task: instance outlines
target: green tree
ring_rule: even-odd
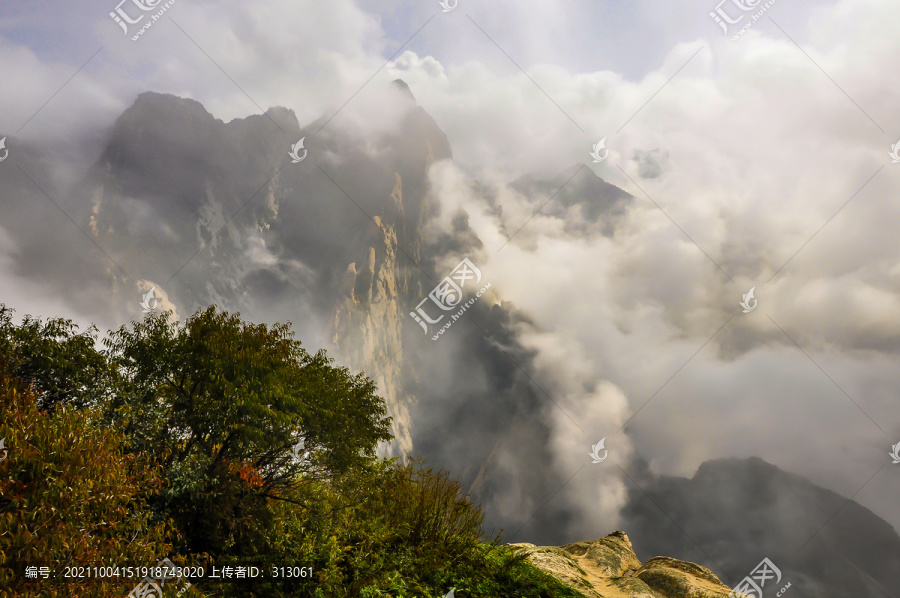
[[[83,332],[78,332],[78,327],[70,320],[62,318],[52,318],[44,322],[27,314],[20,326],[13,323],[13,310],[0,303],[0,350],[8,356],[10,373],[32,385],[37,397],[39,408],[51,411],[62,405],[70,404],[79,408],[99,404],[108,399],[116,384],[114,372],[103,353],[97,347],[97,328],[92,326]]]
[[[292,491],[313,480],[326,480],[373,459],[378,441],[391,439],[385,406],[370,379],[334,365],[323,351],[311,356],[293,336],[288,325],[257,325],[211,307],[190,317],[183,325],[160,313],[113,332],[106,341],[109,358],[123,380],[114,399],[109,404],[109,413],[131,438],[134,449],[155,455],[167,470],[168,484],[158,505],[177,519],[193,550],[233,554],[259,552],[266,522],[271,519],[270,501],[296,501]],[[296,460],[291,449],[302,440],[303,448]]]

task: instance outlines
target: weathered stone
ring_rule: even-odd
[[[603,538],[592,541],[579,542],[560,547],[541,547],[526,543],[509,545],[515,549],[525,553],[528,561],[589,598],[726,598],[731,590],[720,581],[712,571],[696,564],[665,557],[652,558],[642,565],[636,555],[628,536],[619,530]]]

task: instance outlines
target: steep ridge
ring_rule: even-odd
[[[645,558],[655,554],[673,554],[705,562],[705,555],[713,556],[721,574],[730,580],[742,579],[765,556],[775,563],[796,592],[821,598],[843,598],[847,596],[882,598],[895,595],[900,585],[900,537],[890,524],[854,501],[755,457],[747,459],[720,459],[703,463],[692,478],[654,476],[647,471],[631,473],[642,489],[634,490],[619,522],[635,540],[638,551]]]
[[[411,413],[417,392],[408,375],[409,361],[403,350],[403,327],[414,296],[422,292],[423,241],[421,231],[432,209],[428,192],[427,172],[435,161],[452,158],[447,138],[428,114],[419,107],[405,82],[397,80],[392,84],[410,104],[397,136],[398,143],[392,145],[391,165],[394,185],[378,213],[373,216],[374,226],[358,253],[359,258],[347,266],[335,306],[332,327],[332,342],[353,367],[367,372],[376,382],[389,407],[394,442],[383,454],[405,456],[413,451]]]
[[[143,93],[115,122],[109,142],[80,188],[82,224],[128,277],[99,255],[120,320],[135,316],[135,295],[153,288],[184,316],[213,303],[258,321],[291,321],[298,336],[314,347],[330,347],[339,360],[373,378],[386,401],[395,440],[381,452],[385,455],[404,455],[413,450],[416,404],[427,393],[426,411],[446,404],[447,389],[421,388],[421,371],[435,370],[437,354],[409,313],[448,272],[437,266],[451,254],[461,257],[479,252],[480,242],[461,214],[454,224],[457,235],[425,238],[423,234],[441,204],[430,185],[429,171],[436,162],[453,159],[448,139],[402,81],[394,81],[387,97],[399,117],[388,130],[366,136],[321,120],[302,127],[292,110],[276,107],[263,114],[222,122],[194,100],[152,92]],[[583,168],[556,202],[546,203],[560,183],[525,177],[513,186],[531,202],[566,222],[574,234],[610,234],[631,196]],[[455,340],[483,358],[475,365],[492,384],[469,399],[485,408],[485,397],[510,396],[479,419],[489,421],[524,408],[515,426],[531,425],[539,438],[538,399],[522,402],[515,378],[494,374],[509,359],[476,333],[468,335],[457,326]],[[489,446],[470,442],[454,454],[454,466],[469,487],[490,494],[484,479],[493,476],[488,460],[498,443],[517,434],[499,433]],[[509,314],[496,318],[505,353],[518,352],[517,363],[527,368],[529,359],[509,330]],[[428,446],[436,431],[420,420],[416,426],[428,457],[445,467],[441,446]],[[308,154],[300,164],[291,164],[287,150],[303,137]],[[476,308],[482,326],[498,302],[492,298]],[[471,370],[472,364],[442,360],[441,367],[460,373]],[[490,192],[473,181],[473,188],[491,205]],[[435,415],[437,422],[456,414]]]

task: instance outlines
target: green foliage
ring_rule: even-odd
[[[127,432],[136,450],[151,454],[165,465],[169,482],[156,507],[177,520],[191,549],[235,555],[259,552],[259,522],[270,519],[270,502],[289,499],[290,492],[305,478],[326,479],[373,459],[377,442],[390,439],[386,410],[371,381],[335,366],[323,352],[310,356],[285,325],[254,325],[212,307],[191,317],[182,325],[163,315],[152,315],[128,328],[122,327],[107,339],[108,353],[122,380],[115,399],[110,402],[109,417]],[[294,459],[290,448],[302,439],[306,450],[303,460]]]
[[[271,574],[272,567],[304,567],[313,574],[305,578],[255,580],[245,584],[195,583],[209,597],[442,597],[452,587],[459,598],[507,596],[575,597],[579,596],[499,544],[499,538],[483,538],[481,512],[448,474],[375,457],[377,443],[391,439],[385,406],[372,381],[336,365],[322,351],[311,356],[293,337],[288,325],[257,325],[211,307],[179,323],[156,313],[108,335],[105,352],[95,350],[96,329],[80,334],[68,320],[27,320],[20,326],[13,325],[10,311],[0,305],[0,355],[7,355],[9,375],[2,379],[3,429],[17,455],[1,465],[0,582],[10,581],[10,558],[85,559],[154,563],[174,550],[185,564],[256,565]],[[72,596],[125,595],[128,589],[105,594],[94,586],[59,593]],[[290,449],[302,439],[304,449],[295,457]],[[27,378],[31,392],[15,376]]]
[[[373,462],[369,467],[357,469],[328,484],[305,488],[303,510],[290,503],[282,505],[270,534],[271,552],[265,558],[275,564],[291,563],[312,567],[314,579],[298,584],[296,580],[260,585],[260,595],[302,597],[383,597],[392,596],[441,597],[454,587],[459,598],[508,596],[535,597],[576,597],[580,596],[499,544],[499,537],[485,542],[482,536],[482,511],[463,494],[458,483],[443,472],[435,472],[415,462],[403,466],[393,460]]]
[[[45,322],[26,315],[21,325],[12,324],[13,311],[0,303],[0,351],[8,356],[10,374],[29,382],[36,393],[41,408],[51,410],[66,404],[82,407],[102,402],[110,396],[110,391],[114,384],[115,374],[104,355],[95,348],[97,330],[94,326],[81,333],[71,319],[53,318]]]

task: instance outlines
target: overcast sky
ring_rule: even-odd
[[[900,5],[894,0],[778,1],[735,42],[709,17],[714,1],[460,2],[444,14],[437,2],[410,2],[178,0],[135,42],[109,17],[117,2],[39,3],[6,0],[0,11],[0,136],[49,150],[49,167],[61,178],[76,177],[98,158],[115,118],[146,90],[196,99],[225,122],[279,105],[293,109],[302,124],[337,113],[333,125],[360,138],[380,128],[375,85],[400,77],[448,136],[455,160],[436,164],[429,176],[443,209],[434,229],[450,229],[451,216],[464,209],[485,249],[475,259],[504,301],[511,301],[534,321],[520,332],[545,377],[571,393],[557,397],[555,448],[560,471],[576,471],[590,446],[604,436],[614,461],[638,454],[658,473],[689,476],[708,458],[755,455],[864,504],[899,528],[900,465],[891,465],[888,450],[899,441],[900,244],[898,240],[900,167],[888,154],[900,137]],[[507,184],[526,172],[551,177],[578,163],[637,198],[616,238],[572,236],[558,217],[540,214]],[[0,216],[0,299],[24,313],[64,315],[105,326],[104,309],[74,308],[56,289],[14,268],[19,250]],[[503,210],[501,222],[467,182],[474,178],[495,190]],[[737,303],[754,286],[759,308],[745,315]],[[613,512],[622,497],[583,493],[570,500],[604,500]],[[587,152],[604,137],[609,159],[594,164]],[[505,232],[527,223],[514,242],[505,246]],[[617,430],[637,411],[623,435]]]

